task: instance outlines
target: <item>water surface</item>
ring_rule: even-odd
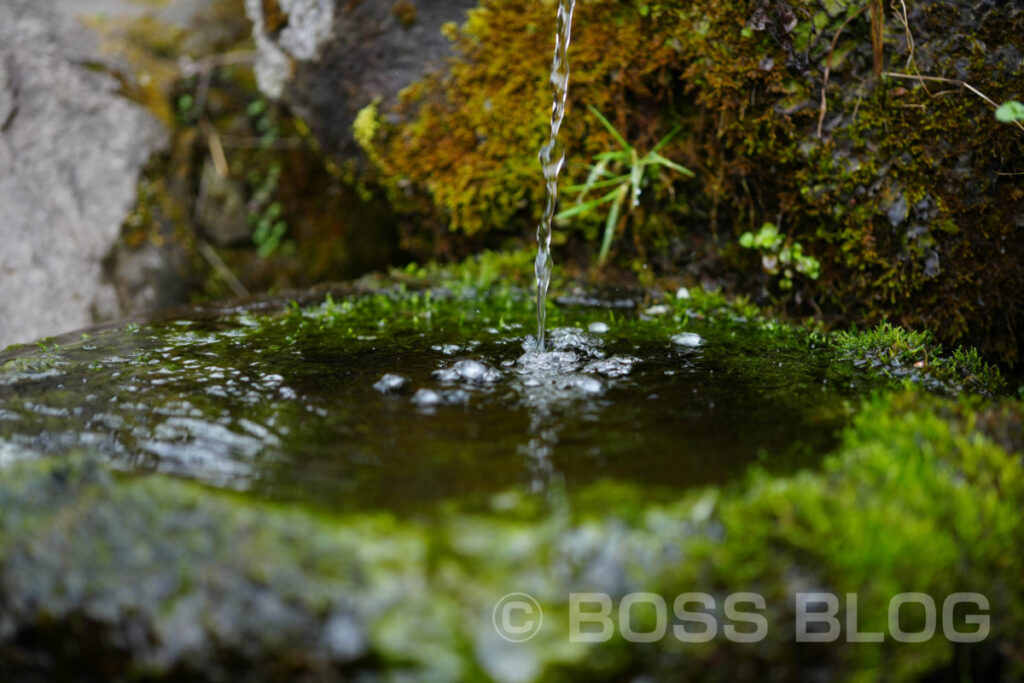
[[[606,478],[643,483],[657,496],[741,476],[752,462],[779,472],[814,463],[834,445],[834,431],[844,423],[846,397],[857,391],[837,369],[831,353],[798,335],[778,335],[755,323],[698,321],[670,314],[649,319],[601,308],[571,307],[558,311],[546,353],[538,354],[529,333],[530,301],[426,303],[422,298],[395,302],[379,296],[360,301],[256,311],[238,310],[209,319],[189,319],[103,330],[59,344],[0,353],[0,461],[94,450],[129,471],[164,471],[281,500],[300,500],[337,509],[420,509],[443,499],[473,500],[518,485],[543,494],[554,489],[572,492],[587,483]]]

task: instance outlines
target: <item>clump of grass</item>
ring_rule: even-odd
[[[656,143],[652,149],[642,156],[608,120],[594,107],[588,104],[588,109],[601,123],[619,145],[620,149],[600,153],[595,156],[587,178],[583,184],[566,187],[564,191],[579,193],[573,206],[556,214],[556,221],[591,211],[604,205],[609,205],[598,260],[598,264],[603,264],[607,257],[615,234],[623,216],[623,207],[627,207],[627,215],[640,205],[640,198],[644,181],[649,169],[663,167],[689,177],[694,175],[692,171],[662,156],[659,152],[679,133],[679,126],[673,129]],[[613,188],[598,199],[583,201],[590,191],[608,188]]]
[[[840,356],[851,359],[858,365],[869,365],[894,379],[906,379],[921,383],[929,389],[943,393],[956,393],[965,388],[986,395],[997,395],[1005,392],[1006,384],[998,368],[985,362],[974,348],[958,347],[950,353],[944,353],[942,345],[935,342],[932,333],[907,330],[886,321],[871,329],[840,332],[834,336],[835,347]]]

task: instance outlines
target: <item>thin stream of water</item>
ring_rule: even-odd
[[[571,37],[572,19],[576,0],[559,0],[556,27],[556,39],[550,79],[554,94],[548,142],[541,148],[539,155],[547,190],[544,212],[537,231],[538,251],[535,263],[535,271],[537,282],[537,320],[538,324],[537,351],[544,352],[545,343],[546,299],[552,271],[551,248],[552,225],[558,196],[557,180],[565,159],[565,152],[558,143],[558,133],[564,117],[569,81],[569,70],[568,51]]]

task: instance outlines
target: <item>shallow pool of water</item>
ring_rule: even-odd
[[[534,353],[529,301],[433,301],[418,295],[410,300],[373,300],[226,312],[222,315],[101,330],[55,344],[0,353],[0,461],[94,450],[128,471],[164,471],[281,500],[299,500],[336,509],[420,509],[443,499],[474,500],[517,485],[539,493],[569,491],[601,478],[643,483],[657,496],[741,476],[752,462],[777,472],[812,464],[834,445],[834,431],[844,423],[847,397],[864,389],[839,370],[831,353],[800,334],[780,334],[753,322],[697,320],[674,310],[650,317],[597,307],[566,307],[555,312],[547,354]]]

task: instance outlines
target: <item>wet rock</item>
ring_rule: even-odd
[[[188,279],[189,268],[184,250],[178,245],[168,242],[161,245],[148,242],[133,249],[118,244],[106,265],[106,280],[115,286],[119,308],[106,317],[115,317],[122,313],[141,313],[154,311],[180,304],[188,299]]]
[[[646,497],[644,490],[600,485],[577,496],[571,510],[539,511],[530,496],[512,491],[492,500],[489,511],[448,505],[427,517],[404,518],[379,511],[340,515],[275,504],[158,474],[125,477],[77,454],[4,466],[0,484],[0,668],[4,680],[88,680],[207,681],[478,680],[482,670],[498,681],[674,680],[749,681],[770,666],[776,680],[831,680],[822,667],[860,677],[875,677],[881,656],[893,671],[933,674],[942,680],[966,666],[947,649],[894,648],[891,643],[849,643],[843,637],[809,651],[793,644],[795,591],[858,592],[863,623],[884,625],[894,586],[911,586],[941,602],[955,585],[1003,599],[982,649],[964,651],[979,680],[1004,680],[1021,627],[1021,558],[1011,551],[1024,540],[1018,516],[1024,489],[1018,454],[997,444],[1019,444],[1019,413],[1010,401],[980,413],[963,402],[931,400],[909,393],[870,403],[845,431],[843,444],[823,471],[804,470],[784,477],[760,473],[731,490],[713,489],[660,504]],[[767,630],[759,647],[738,647],[720,634],[699,648],[682,646],[670,633],[638,648],[618,637],[602,643],[565,643],[571,619],[566,596],[599,590],[617,604],[628,593],[643,591],[671,599],[685,592],[706,592],[717,599],[740,590],[764,595]],[[512,591],[527,592],[544,612],[544,627],[512,655],[493,615],[495,606]],[[851,551],[850,539],[886,539],[888,553]]]
[[[401,90],[425,74],[432,65],[439,65],[451,48],[439,30],[444,22],[464,22],[466,11],[478,5],[477,0],[434,0],[430,2],[350,2],[346,0],[246,0],[246,12],[253,24],[253,33],[259,54],[256,72],[260,89],[270,97],[283,99],[307,121],[327,151],[351,156],[359,151],[351,132],[358,111],[380,97],[385,104],[393,104]]]
[[[44,4],[15,0],[0,4],[0,205],[4,211],[0,224],[0,342],[0,347],[84,326],[120,313],[116,288],[103,280],[102,261],[117,240],[122,222],[135,202],[137,177],[150,154],[165,143],[166,132],[155,119],[119,94],[121,87],[88,31]]]
[[[201,186],[202,194],[199,200],[198,220],[203,232],[211,242],[219,246],[234,246],[245,243],[251,238],[251,230],[247,221],[245,201],[245,190],[243,184],[220,175],[212,163],[208,162],[203,167]]]
[[[107,472],[91,462],[74,459],[63,464],[43,465],[14,485],[9,482],[0,493],[0,500],[17,508],[18,514],[0,519],[0,557],[0,611],[4,616],[0,647],[19,656],[4,660],[19,675],[36,674],[52,679],[125,677],[141,667],[159,681],[179,676],[192,680],[281,680],[297,668],[319,680],[342,680],[370,648],[364,628],[370,604],[357,605],[371,578],[357,567],[358,532],[347,541],[321,534],[308,516],[268,517],[256,507],[209,500],[198,490],[150,481],[154,488],[119,487]],[[40,522],[55,511],[78,508],[61,528],[32,542],[21,523]],[[29,633],[45,636],[33,645]],[[88,501],[95,493],[105,500]]]

